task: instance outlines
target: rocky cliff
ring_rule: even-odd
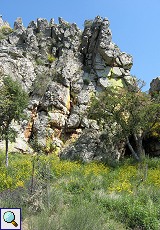
[[[107,154],[117,158],[122,154],[123,147],[123,143],[118,143],[114,147],[112,143],[108,148],[104,145],[102,136],[98,130],[97,124],[92,120],[88,120],[84,114],[92,94],[102,90],[110,85],[129,86],[133,83],[133,79],[129,73],[133,63],[132,56],[121,51],[117,45],[113,41],[108,19],[97,16],[94,20],[86,20],[84,23],[84,31],[80,30],[75,23],[68,23],[59,17],[59,24],[55,24],[52,18],[49,23],[46,19],[39,18],[35,21],[31,21],[26,29],[24,26],[20,17],[14,22],[14,28],[10,28],[9,24],[0,17],[0,76],[9,75],[15,80],[21,83],[22,87],[27,91],[30,97],[29,107],[25,109],[29,120],[23,120],[20,125],[14,124],[19,133],[16,142],[13,147],[19,150],[28,151],[29,147],[28,143],[36,139],[41,146],[48,152],[63,149],[61,156],[86,160],[97,159],[103,160]],[[78,138],[74,145],[70,144]]]

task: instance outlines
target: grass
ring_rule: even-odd
[[[138,164],[131,161],[133,160],[126,160],[113,168],[103,164],[99,164],[95,162],[87,164],[82,164],[78,162],[60,161],[57,156],[52,155],[48,156],[43,155],[39,156],[22,155],[17,153],[9,155],[10,164],[8,170],[4,166],[4,154],[0,153],[0,207],[22,207],[23,227],[24,230],[42,229],[59,230],[80,230],[99,229],[104,230],[142,229],[147,230],[151,229],[156,230],[160,229],[160,161],[158,158],[152,159],[145,159],[144,163]]]

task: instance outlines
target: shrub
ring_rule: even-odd
[[[10,26],[5,25],[1,27],[0,28],[0,40],[5,39],[7,35],[8,35],[13,32],[12,28],[8,27]]]
[[[0,31],[0,40],[5,39],[5,35]]]
[[[56,59],[52,54],[48,54],[48,61],[49,63],[53,63]]]
[[[2,34],[7,35],[8,35],[13,32],[13,29],[10,27],[6,25],[5,25],[1,27],[0,30]]]
[[[122,223],[126,223],[126,225],[132,229],[137,228],[148,230],[150,229],[155,230],[159,230],[158,214],[156,205],[150,199],[149,195],[148,195],[146,200],[145,196],[146,194],[144,190],[136,198],[134,195],[126,196],[122,196],[115,198],[108,197],[100,201],[104,211],[109,212],[107,211],[113,212],[117,219],[118,218]]]

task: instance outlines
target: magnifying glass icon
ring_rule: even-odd
[[[15,221],[15,216],[13,212],[12,211],[8,211],[4,213],[3,217],[4,221],[8,223],[12,223],[16,228],[18,225]]]

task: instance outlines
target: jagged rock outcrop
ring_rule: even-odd
[[[106,159],[107,155],[111,156],[115,159],[119,158],[123,151],[123,147],[121,148],[114,146],[102,149],[103,141],[99,139],[100,134],[97,125],[94,121],[87,119],[85,112],[90,100],[92,94],[102,90],[110,85],[116,85],[123,87],[132,85],[133,81],[130,72],[133,63],[132,56],[121,51],[116,44],[112,42],[112,34],[109,28],[109,23],[108,19],[97,16],[93,21],[85,21],[83,33],[75,23],[68,23],[59,17],[59,24],[55,24],[53,19],[49,22],[45,19],[40,18],[35,21],[30,22],[27,28],[24,27],[21,17],[15,21],[13,30],[0,17],[0,30],[3,35],[0,40],[0,76],[9,75],[15,80],[21,83],[22,87],[27,91],[30,97],[30,102],[26,111],[29,121],[21,124],[21,132],[25,134],[23,140],[27,143],[36,137],[41,145],[46,147],[48,142],[55,147],[64,148],[65,140],[75,133],[79,138],[75,143],[75,145],[63,150],[60,154],[62,158],[68,157],[69,158],[78,157],[83,160]],[[88,134],[83,134],[83,130],[93,130]],[[4,26],[10,28],[7,33],[4,33]]]
[[[156,92],[160,92],[160,77],[156,77],[158,78],[152,80],[150,84],[150,90],[149,91],[151,94]]]

